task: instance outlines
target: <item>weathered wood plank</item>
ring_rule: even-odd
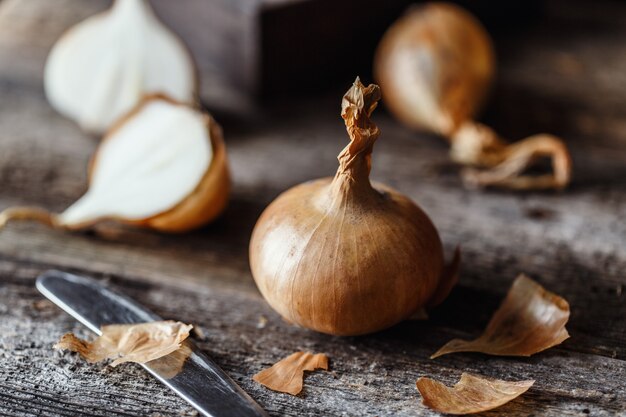
[[[337,152],[347,141],[338,113],[340,90],[306,102],[273,103],[252,115],[218,114],[224,127],[235,182],[231,207],[218,222],[202,230],[177,237],[107,226],[90,233],[67,234],[31,224],[12,224],[0,233],[0,415],[194,415],[190,408],[132,364],[115,370],[85,364],[73,355],[53,353],[50,345],[66,330],[88,334],[66,314],[43,302],[33,287],[34,277],[47,268],[59,268],[103,278],[165,317],[196,323],[209,338],[200,345],[274,415],[436,415],[421,407],[413,382],[423,374],[452,383],[466,370],[509,379],[537,378],[537,384],[522,397],[492,415],[626,415],[626,303],[623,289],[626,284],[626,146],[626,53],[625,5],[601,1],[591,12],[582,2],[548,2],[549,18],[522,38],[513,36],[498,40],[503,66],[486,118],[512,139],[544,129],[564,136],[571,145],[575,163],[575,182],[564,194],[466,191],[460,186],[455,167],[448,163],[444,143],[436,138],[407,131],[381,111],[375,117],[383,133],[375,151],[373,176],[411,195],[433,217],[449,252],[460,243],[464,253],[462,280],[449,299],[432,314],[429,322],[407,322],[380,334],[357,338],[333,338],[286,325],[260,298],[248,270],[247,243],[255,221],[267,203],[287,187],[306,180],[335,173]],[[41,0],[28,2],[3,1],[0,19],[0,209],[13,204],[37,204],[60,211],[84,191],[87,161],[97,142],[56,114],[44,101],[40,74],[48,48],[65,26],[105,6],[106,1],[62,0],[62,6]],[[507,359],[461,354],[428,361],[427,356],[450,338],[477,336],[518,272],[524,271],[571,303],[572,315],[568,328],[573,337],[557,348],[528,359]],[[303,397],[294,398],[268,391],[249,380],[255,372],[297,349],[324,351],[331,357],[331,373],[318,372],[308,377]],[[257,327],[261,315],[269,320],[264,328]]]
[[[457,355],[433,361],[426,359],[450,335],[434,322],[409,322],[373,336],[345,338],[326,336],[287,325],[273,313],[258,295],[200,285],[194,290],[168,286],[137,283],[111,276],[109,284],[135,298],[164,317],[187,320],[199,326],[208,338],[198,343],[270,412],[286,415],[310,415],[347,413],[351,415],[437,415],[420,408],[414,382],[421,375],[435,376],[451,384],[463,370],[514,379],[537,378],[537,383],[526,396],[502,409],[507,415],[580,415],[586,408],[594,415],[612,415],[626,411],[624,400],[625,386],[607,386],[607,381],[620,381],[626,377],[626,361],[556,349],[529,359],[488,358],[480,355]],[[67,415],[80,406],[84,412],[96,414],[102,405],[102,391],[119,403],[110,415],[144,415],[152,413],[175,414],[173,410],[187,410],[172,394],[153,382],[138,366],[126,365],[114,370],[99,365],[87,367],[76,355],[54,353],[50,347],[62,331],[76,331],[83,335],[87,334],[84,328],[51,304],[42,301],[26,277],[36,271],[27,268],[13,272],[12,276],[2,275],[1,298],[16,299],[10,312],[3,312],[0,329],[4,335],[0,353],[5,358],[0,388],[25,391],[38,401],[34,404],[44,409],[58,403],[48,403],[45,398],[59,398],[61,403],[70,402]],[[318,372],[308,377],[304,394],[297,398],[268,391],[249,379],[255,372],[297,349],[324,351],[332,357],[332,373]],[[261,315],[269,320],[262,329],[258,323]],[[150,405],[147,398],[161,398]],[[78,402],[74,396],[74,391],[82,396]],[[277,334],[283,340],[276,344]]]

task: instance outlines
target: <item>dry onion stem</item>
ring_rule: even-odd
[[[391,27],[380,42],[374,65],[375,75],[381,86],[386,103],[397,118],[412,128],[423,129],[442,135],[451,142],[451,159],[470,168],[462,170],[463,183],[471,187],[496,186],[512,189],[561,189],[569,183],[571,175],[571,159],[567,149],[561,139],[545,134],[537,135],[509,145],[491,129],[472,120],[483,102],[495,73],[495,59],[491,39],[478,20],[462,8],[449,3],[431,3],[411,9]],[[523,174],[535,161],[545,157],[552,159],[552,173],[538,176]]]
[[[253,376],[254,380],[272,390],[296,395],[301,392],[303,385],[304,371],[313,371],[317,369],[321,369],[328,370],[328,357],[322,353],[314,354],[307,352],[296,352],[279,361],[271,367],[260,372]]]
[[[91,364],[107,359],[114,359],[111,366],[126,362],[146,363],[166,356],[180,349],[182,343],[188,336],[193,326],[173,321],[160,321],[137,324],[123,324],[107,325],[102,327],[100,336],[94,342],[89,342],[79,339],[71,333],[65,334],[54,347],[58,349],[65,349],[78,353]],[[184,361],[188,355],[178,355],[179,360]],[[169,368],[176,368],[170,362]]]
[[[423,404],[430,408],[442,413],[460,415],[478,413],[496,408],[514,399],[525,392],[534,384],[535,380],[517,381],[505,381],[474,375],[467,373],[463,373],[459,382],[452,389],[437,381],[423,377],[416,382],[416,386],[423,398]]]
[[[493,355],[508,356],[528,356],[559,344],[568,338],[569,334],[565,328],[570,313],[569,306],[566,300],[548,291],[525,275],[520,275],[514,282],[505,299],[499,308],[494,314],[483,334],[477,339],[470,341],[455,339],[449,342],[431,356],[431,359],[450,353],[459,352],[479,352]]]

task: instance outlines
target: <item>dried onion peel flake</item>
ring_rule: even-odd
[[[506,381],[484,377],[467,373],[463,373],[460,380],[454,387],[450,388],[439,382],[428,378],[422,377],[417,380],[416,386],[423,398],[422,404],[441,413],[460,415],[478,413],[496,408],[514,399],[524,393],[534,384],[535,380],[515,381]]]
[[[328,357],[321,353],[300,352],[296,352],[274,364],[273,366],[262,371],[253,376],[254,380],[272,390],[289,394],[296,395],[301,392],[303,387],[304,371],[313,371],[317,369],[321,369],[328,370]]]
[[[493,316],[482,335],[477,339],[470,341],[458,339],[453,339],[432,355],[431,359],[450,353],[461,352],[479,352],[493,355],[506,356],[529,356],[559,344],[566,340],[569,336],[565,326],[569,318],[570,312],[569,305],[566,300],[546,290],[540,285],[522,273],[514,282],[505,299]]]
[[[80,339],[71,333],[64,334],[54,348],[61,350],[69,350],[78,353],[91,364],[108,359],[114,359],[110,366],[115,366],[125,362],[146,363],[166,356],[180,349],[184,340],[188,337],[193,326],[173,321],[159,321],[139,324],[118,324],[102,326],[101,330],[102,334],[92,342]]]
[[[147,363],[149,366],[151,371],[155,372],[161,377],[167,379],[173,378],[181,372],[187,359],[194,352],[188,343],[184,341],[179,349],[167,355],[151,361]]]

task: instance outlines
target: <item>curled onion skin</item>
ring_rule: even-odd
[[[352,141],[339,156],[340,166],[334,178],[325,178],[304,183],[289,189],[274,200],[261,215],[254,229],[250,245],[250,262],[253,275],[259,289],[270,305],[287,320],[298,325],[324,333],[336,335],[360,335],[385,329],[405,319],[424,306],[435,293],[441,280],[444,263],[442,246],[437,230],[426,214],[406,196],[382,184],[370,184],[369,177],[372,147],[380,131],[368,118],[380,97],[378,86],[365,87],[358,79],[344,98],[342,113]]]

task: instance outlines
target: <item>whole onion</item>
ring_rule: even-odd
[[[261,292],[270,305],[288,321],[320,332],[337,335],[357,335],[381,330],[407,318],[425,306],[442,300],[450,290],[455,274],[445,274],[442,245],[437,231],[427,215],[406,196],[382,184],[370,183],[369,176],[373,146],[380,133],[370,116],[380,98],[380,91],[377,85],[364,86],[358,78],[342,100],[342,114],[351,142],[339,155],[339,167],[335,176],[304,183],[287,190],[272,202],[260,217],[254,229],[250,245],[250,260],[253,276]]]
[[[494,51],[489,35],[476,18],[460,7],[452,4],[435,2],[412,8],[389,28],[379,44],[374,63],[374,74],[380,84],[386,105],[397,118],[411,128],[430,131],[448,139],[451,145],[451,156],[454,161],[468,167],[462,174],[465,184],[471,186],[497,186],[514,189],[564,188],[571,179],[571,159],[565,145],[559,138],[546,134],[536,135],[511,145],[502,140],[493,130],[473,120],[484,100],[495,73]],[[536,176],[523,174],[537,159],[551,158],[553,172]]]

